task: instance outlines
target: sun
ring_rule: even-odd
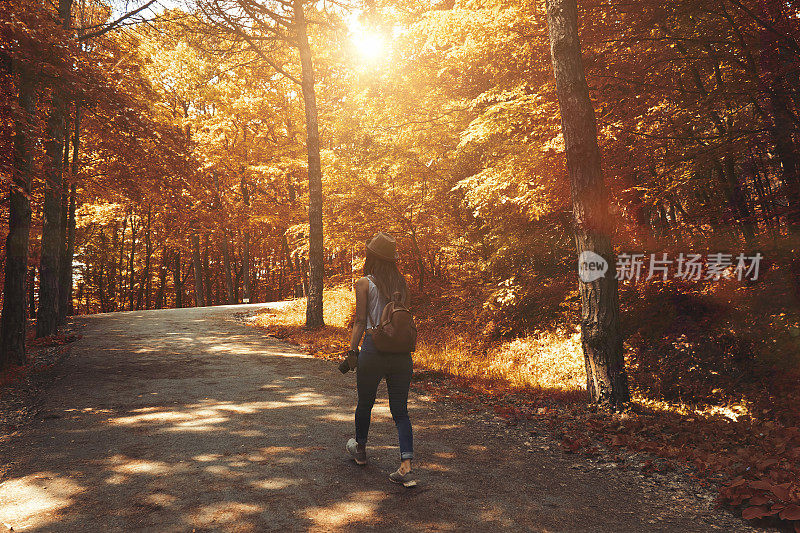
[[[374,61],[383,56],[386,50],[386,43],[384,37],[378,33],[361,31],[355,32],[354,30],[352,37],[352,42],[358,54],[367,61]]]
[[[374,62],[385,56],[388,52],[389,45],[385,37],[382,33],[366,27],[362,24],[360,18],[361,12],[358,11],[351,14],[347,21],[347,25],[349,30],[351,43],[356,54],[363,60],[369,62]]]

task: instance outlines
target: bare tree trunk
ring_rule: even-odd
[[[199,246],[199,237],[196,233],[191,235],[194,282],[194,294],[195,306],[202,307],[206,305],[206,301],[204,293],[202,267]]]
[[[317,328],[324,325],[323,312],[323,287],[324,265],[322,177],[319,142],[318,117],[314,85],[315,81],[311,52],[307,32],[307,25],[303,9],[302,0],[293,0],[297,44],[301,61],[302,79],[302,90],[305,108],[307,139],[309,194],[309,251],[310,273],[306,314],[306,328]]]
[[[589,253],[598,255],[610,266],[603,276],[591,281],[578,280],[582,306],[581,317],[582,342],[587,371],[587,387],[592,401],[603,408],[621,409],[630,398],[625,370],[619,321],[618,290],[614,267],[615,263],[611,243],[613,223],[608,210],[608,199],[601,168],[601,159],[597,139],[595,116],[590,98],[581,56],[581,48],[578,32],[576,0],[547,0],[547,17],[557,95],[561,113],[568,172],[570,176],[576,246],[580,262]]]
[[[28,263],[31,216],[30,196],[33,161],[33,144],[31,138],[31,131],[35,117],[35,78],[28,65],[21,65],[17,68],[19,76],[18,104],[23,113],[15,122],[14,126],[12,180],[9,201],[9,231],[6,241],[6,262],[2,314],[0,321],[0,371],[12,363],[19,365],[26,361],[26,280]],[[34,278],[32,274],[29,288],[32,294]],[[34,309],[33,298],[31,293],[30,297],[31,313]],[[31,268],[33,274],[36,268]]]

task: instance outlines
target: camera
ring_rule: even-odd
[[[358,350],[349,350],[346,354],[346,358],[340,363],[338,367],[340,372],[344,374],[351,370],[355,370],[357,368],[358,358]]]

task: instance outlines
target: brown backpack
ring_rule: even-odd
[[[417,336],[416,326],[411,312],[402,304],[400,292],[395,292],[392,299],[383,308],[379,324],[370,330],[375,347],[378,351],[392,353],[406,353],[415,351]]]

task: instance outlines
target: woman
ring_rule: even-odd
[[[387,296],[399,291],[404,305],[407,297],[406,281],[396,266],[396,239],[385,233],[379,232],[366,243],[366,258],[362,277],[355,283],[356,311],[351,338],[351,351],[357,354],[357,380],[358,402],[355,414],[355,438],[347,442],[347,450],[359,466],[367,463],[366,445],[371,415],[378,386],[382,378],[386,379],[391,414],[398,430],[401,463],[398,469],[389,476],[392,481],[409,487],[417,484],[412,478],[413,439],[412,430],[407,408],[407,401],[412,372],[411,353],[387,353],[376,351],[369,329],[378,324],[383,308],[388,301]],[[359,344],[363,336],[363,345],[359,353]]]

